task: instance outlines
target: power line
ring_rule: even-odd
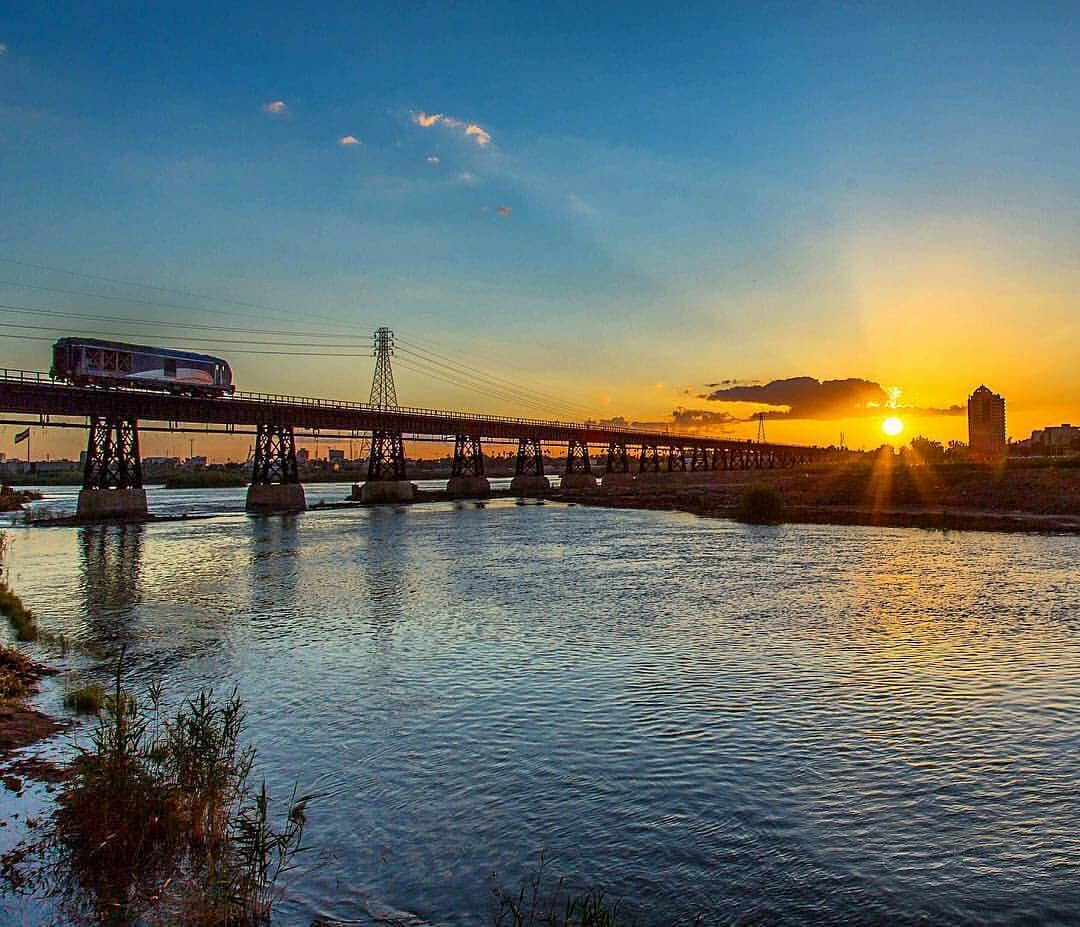
[[[296,311],[227,297],[207,295],[184,289],[165,287],[106,276],[81,272],[0,256],[0,262],[55,273],[124,286],[147,289],[158,292],[169,293],[213,303],[226,303],[280,315],[296,316]],[[213,312],[217,310],[194,306],[172,306],[172,307],[204,312]],[[351,324],[338,319],[308,313],[311,318],[319,318],[339,324]],[[120,299],[130,302],[130,297],[114,297],[87,293],[82,295],[105,299]],[[246,315],[251,317],[251,313],[236,313]],[[38,284],[33,288],[43,288]],[[13,284],[20,287],[24,284]]]
[[[86,320],[122,323],[126,324],[156,326],[172,328],[181,327],[233,333],[264,334],[303,337],[316,337],[348,340],[367,341],[371,336],[366,336],[326,332],[296,331],[273,329],[253,329],[231,326],[221,326],[198,322],[132,318],[125,316],[108,316],[4,304],[0,304],[0,311],[49,317],[66,318],[82,321]]]
[[[572,401],[560,398],[536,389],[523,387],[505,378],[464,363],[433,349],[408,340],[399,338],[399,342],[406,345],[410,345],[417,350],[434,358],[441,358],[456,367],[492,381],[500,382],[518,390],[563,406],[567,408],[575,408],[591,414],[593,410],[589,407]]]
[[[485,383],[472,376],[463,373],[454,366],[435,360],[430,360],[417,353],[405,348],[399,348],[400,352],[413,358],[416,362],[445,369],[462,380],[477,382],[480,386],[489,391],[499,390],[503,395],[508,394],[518,401],[534,404],[541,404],[535,395],[521,388],[513,386],[504,387],[494,381]],[[567,408],[571,408],[559,401],[553,404]],[[547,403],[548,407],[554,403]]]
[[[287,341],[266,341],[247,339],[230,339],[196,336],[190,340],[202,343],[295,347],[330,348],[339,347],[334,344],[311,343]],[[57,331],[56,326],[47,326],[18,323],[0,322],[0,328],[11,328],[41,331]],[[117,338],[121,336],[114,332],[83,330],[84,336],[89,335],[97,337]]]
[[[437,365],[458,378],[455,384],[477,389],[462,382],[470,378],[490,385],[476,391],[490,393],[497,387],[502,397],[536,406],[555,406],[572,412],[573,416],[593,415],[591,407],[528,387],[524,387],[508,379],[462,362],[433,348],[414,342],[398,339],[414,348],[413,357],[427,366]],[[203,330],[242,334],[260,334],[337,339],[341,341],[353,341],[368,336],[337,333],[301,332],[219,326],[201,323],[86,315],[0,304],[0,309],[30,314],[137,325],[196,328]],[[294,311],[227,297],[215,297],[190,290],[137,282],[103,275],[76,271],[0,256],[0,262],[33,269],[118,285],[174,294],[202,301],[221,302],[276,314],[287,314],[293,319],[298,314]],[[156,302],[150,300],[11,281],[0,281],[4,285],[178,310],[211,313],[217,311],[206,307]],[[237,353],[293,354],[297,356],[366,356],[340,352],[322,354],[315,352],[281,352],[251,351],[234,348]],[[197,338],[201,343],[287,345],[281,342],[239,341],[225,339]],[[356,323],[343,322],[339,319],[305,313],[310,318],[319,318],[350,327]],[[339,345],[309,344],[291,345],[298,347],[335,347]],[[34,326],[7,326],[31,329]],[[235,313],[251,317],[251,313]],[[433,375],[428,368],[424,373]]]
[[[360,353],[339,353],[317,352],[287,351],[253,350],[237,348],[231,350],[231,354],[242,354],[288,356],[319,357],[340,357],[344,358],[363,357],[370,357],[370,352]],[[55,342],[53,337],[10,334],[5,334],[3,338],[8,339],[29,340],[43,342]]]

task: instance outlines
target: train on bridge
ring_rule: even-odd
[[[121,387],[165,391],[178,395],[205,396],[219,396],[235,392],[230,364],[220,358],[186,351],[87,338],[62,338],[54,344],[51,377],[74,385],[107,388]]]

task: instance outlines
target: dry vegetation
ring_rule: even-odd
[[[267,923],[278,893],[276,885],[301,850],[306,808],[311,796],[292,796],[279,826],[275,825],[265,784],[256,789],[249,782],[255,751],[240,744],[246,718],[236,693],[222,699],[207,691],[185,702],[171,715],[163,708],[161,690],[153,686],[139,699],[121,687],[120,668],[88,747],[81,749],[59,794],[52,819],[32,841],[20,845],[3,859],[3,876],[7,890],[56,899],[70,923],[191,925],[195,927],[241,927]]]

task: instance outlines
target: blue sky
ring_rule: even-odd
[[[1076,290],[1080,227],[1080,16],[1076,4],[699,4],[660,8],[653,4],[322,4],[316,13],[291,4],[21,4],[0,22],[0,256],[282,308],[279,314],[217,302],[217,320],[333,327],[382,324],[521,383],[535,382],[602,414],[658,419],[720,378],[863,377],[905,389],[914,406],[959,402],[981,378],[1006,391],[1034,418],[1076,410]],[[233,364],[246,386],[356,397],[365,394],[371,364],[342,358],[315,364],[250,356]],[[0,301],[90,312],[148,313],[148,309],[0,284]],[[426,405],[504,406],[402,370],[403,399]],[[73,279],[0,262],[0,280],[72,288]],[[958,362],[964,324],[983,321],[985,342]],[[7,342],[0,363],[21,365],[32,342]],[[177,338],[207,313],[174,311]],[[1018,351],[1052,365],[1037,375],[1015,361]],[[95,293],[146,293],[99,283]],[[1058,332],[1051,342],[1031,332],[1040,327]]]

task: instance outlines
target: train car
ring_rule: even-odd
[[[184,351],[93,339],[65,338],[54,343],[51,377],[81,386],[122,387],[164,391],[188,395],[215,396],[234,392],[231,368],[225,360],[211,356]]]

